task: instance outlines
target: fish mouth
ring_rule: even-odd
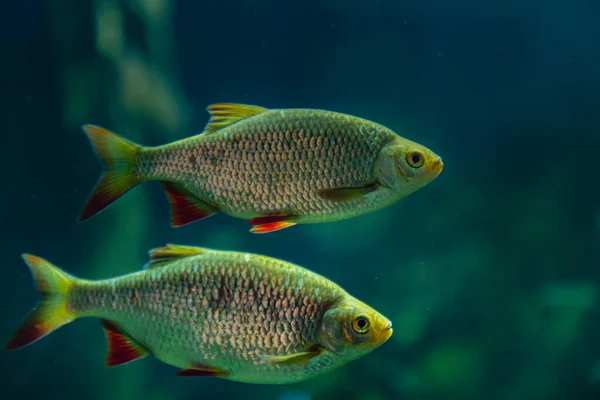
[[[392,335],[393,333],[392,324],[389,320],[387,324],[385,327],[384,327],[378,336],[378,342],[381,344],[385,343]]]
[[[431,179],[434,179],[442,172],[444,164],[440,156],[432,163],[431,168]]]

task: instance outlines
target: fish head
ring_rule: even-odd
[[[392,323],[384,316],[370,307],[354,298],[351,298],[330,309],[324,314],[319,333],[319,342],[321,346],[347,360],[357,359],[376,349],[388,340],[392,334]]]
[[[443,163],[441,158],[428,148],[417,143],[398,137],[391,143],[387,145],[382,149],[376,162],[375,171],[375,178],[383,185],[390,188],[395,191],[401,196],[405,196],[423,187],[436,178],[441,172],[443,168]]]

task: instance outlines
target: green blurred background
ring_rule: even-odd
[[[80,320],[24,350],[0,354],[0,398],[121,399],[359,399],[600,399],[600,377],[598,291],[600,255],[600,187],[597,168],[600,139],[600,5],[599,1],[507,0],[497,2],[429,0],[311,1],[74,0],[0,1],[0,36],[2,48],[2,207],[0,211],[3,256],[0,337],[5,341],[37,299],[28,270],[19,257],[23,251],[39,255],[86,279],[124,274],[142,267],[149,249],[169,242],[259,253],[285,259],[321,273],[391,318],[395,335],[382,348],[325,376],[291,386],[258,386],[213,379],[174,377],[175,369],[150,358],[113,369],[104,367],[106,344],[98,320]],[[446,169],[433,183],[385,210],[338,223],[300,226],[267,235],[251,235],[243,221],[221,215],[178,229],[170,228],[168,204],[158,184],[141,185],[96,218],[82,224],[74,222],[101,169],[79,127],[87,122],[102,125],[144,145],[157,145],[201,132],[207,120],[206,105],[216,102],[239,102],[271,107],[304,107],[330,109],[375,120],[442,155]]]

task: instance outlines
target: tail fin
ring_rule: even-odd
[[[68,310],[66,303],[68,294],[75,281],[75,279],[47,261],[36,256],[24,254],[23,258],[31,271],[41,298],[38,303],[29,314],[7,343],[5,349],[10,350],[21,348],[34,342],[62,326],[74,320],[77,316]]]
[[[106,129],[92,125],[84,125],[83,129],[90,141],[97,156],[103,164],[104,171],[87,201],[79,217],[80,222],[88,219],[101,211],[135,186],[141,182],[133,174],[138,153],[142,146],[129,141]]]

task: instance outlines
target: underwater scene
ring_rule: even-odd
[[[425,0],[221,1],[163,0],[4,0],[0,8],[0,32],[3,51],[3,206],[0,212],[3,254],[0,399],[120,399],[129,400],[253,399],[296,400],[341,399],[600,400],[600,180],[597,175],[600,145],[600,3],[594,1],[510,0],[495,2]]]

